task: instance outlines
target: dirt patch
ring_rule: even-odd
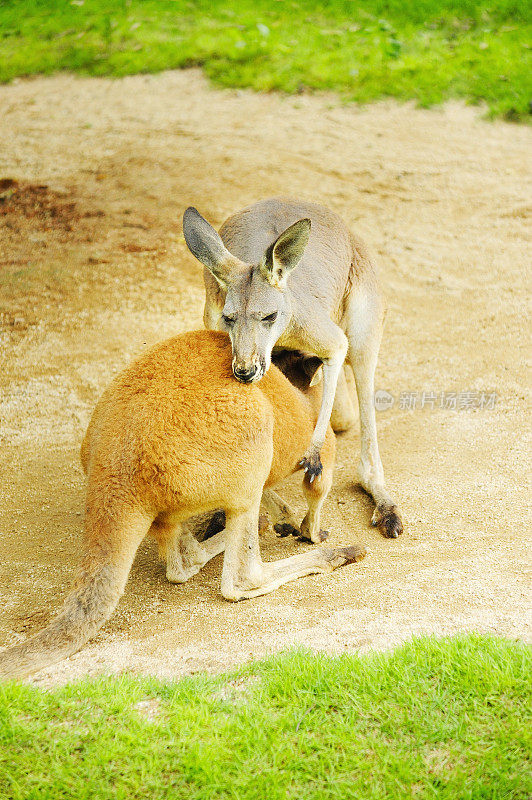
[[[335,652],[388,647],[423,631],[444,634],[471,629],[530,639],[529,478],[530,394],[525,377],[529,353],[527,283],[530,248],[530,129],[480,121],[472,110],[456,105],[429,112],[385,102],[366,109],[342,106],[332,97],[287,98],[211,90],[196,70],[107,81],[60,76],[0,86],[0,321],[0,471],[3,479],[0,512],[0,645],[14,644],[38,628],[59,605],[74,572],[82,521],[84,483],[78,453],[83,431],[99,394],[115,373],[147,346],[176,332],[202,326],[202,273],[183,244],[179,222],[184,208],[192,203],[217,225],[230,213],[261,197],[285,194],[327,203],[366,239],[380,263],[388,290],[389,312],[376,384],[393,398],[377,416],[387,480],[404,513],[406,531],[399,541],[386,541],[369,526],[371,503],[353,487],[358,448],[355,431],[340,437],[334,487],[323,511],[332,544],[360,541],[371,551],[362,563],[290,584],[268,596],[232,606],[219,597],[220,558],[183,587],[168,584],[150,541],[141,547],[123,598],[111,621],[84,651],[35,679],[45,685],[96,672],[129,670],[173,676],[205,669],[215,671],[294,644]],[[264,532],[263,555],[269,560],[298,552],[305,545]],[[290,479],[283,491],[303,514],[299,479]]]
[[[8,218],[4,224],[14,228],[18,218],[23,217],[35,220],[35,229],[60,231],[62,229],[71,232],[73,224],[79,220],[79,215],[76,211],[76,203],[64,201],[65,193],[52,190],[46,185],[25,184],[11,179],[1,179],[0,184],[0,217]]]

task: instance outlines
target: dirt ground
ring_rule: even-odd
[[[256,199],[281,194],[322,202],[337,210],[372,248],[383,274],[390,306],[376,385],[394,395],[394,406],[377,414],[387,483],[400,502],[406,529],[400,540],[385,540],[369,526],[371,503],[353,484],[358,452],[356,431],[340,436],[334,486],[324,509],[323,522],[335,543],[364,542],[370,551],[365,561],[324,576],[307,577],[262,598],[230,605],[219,596],[220,556],[184,587],[167,584],[152,541],[142,544],[118,610],[93,642],[71,659],[38,675],[34,682],[44,686],[100,671],[149,673],[166,676],[221,669],[295,644],[335,653],[390,647],[416,634],[474,630],[530,640],[530,389],[527,290],[530,263],[531,131],[525,127],[480,121],[477,112],[456,104],[430,111],[385,102],[361,110],[328,97],[283,97],[213,90],[196,70],[110,81],[61,76],[0,86],[0,489],[0,645],[15,644],[44,625],[59,606],[75,570],[82,523],[84,480],[78,456],[82,435],[98,396],[114,374],[147,346],[174,333],[202,326],[202,275],[182,240],[180,218],[189,203],[215,223]],[[263,537],[263,557],[273,559],[298,552],[304,545],[268,532]],[[303,513],[300,478],[289,479],[282,493]]]

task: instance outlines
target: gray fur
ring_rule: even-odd
[[[223,330],[230,334],[233,350],[233,371],[238,380],[259,381],[269,368],[273,349],[297,350],[319,357],[323,364],[323,392],[322,405],[309,452],[302,454],[302,465],[311,478],[321,473],[320,450],[333,409],[337,385],[341,390],[334,417],[340,430],[349,426],[341,417],[354,418],[344,368],[344,360],[354,372],[360,414],[361,452],[358,477],[361,485],[374,498],[376,505],[373,521],[385,535],[394,538],[402,532],[402,523],[395,503],[385,489],[383,471],[378,448],[374,404],[374,376],[382,332],[384,308],[375,269],[364,244],[352,234],[338,215],[323,206],[295,200],[272,199],[259,202],[233,215],[222,224],[215,249],[218,254],[225,250],[223,265],[212,266],[212,259],[200,257],[197,243],[192,251],[205,266],[206,301],[204,319],[207,328]],[[204,245],[210,250],[214,247],[211,226]],[[218,274],[222,267],[224,278],[221,282]],[[276,275],[276,261],[281,271]]]

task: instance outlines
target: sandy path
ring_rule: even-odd
[[[192,203],[215,223],[255,199],[280,193],[329,203],[365,238],[380,262],[388,289],[389,314],[376,385],[396,396],[393,408],[378,414],[381,447],[388,483],[400,502],[407,529],[400,541],[383,540],[369,525],[370,502],[352,486],[357,454],[356,433],[340,438],[335,484],[323,513],[334,542],[363,541],[371,551],[364,563],[324,576],[306,578],[265,597],[231,606],[219,597],[220,558],[183,588],[167,584],[151,543],[142,545],[118,611],[93,643],[67,662],[39,675],[38,682],[45,685],[105,669],[176,675],[202,669],[219,669],[296,643],[333,652],[387,647],[422,631],[444,634],[471,629],[530,640],[530,377],[526,289],[530,262],[531,132],[528,128],[480,121],[472,110],[457,106],[428,112],[386,102],[364,110],[342,106],[333,98],[293,98],[213,91],[195,70],[111,81],[62,76],[0,86],[0,176],[19,180],[16,193],[0,202],[0,487],[0,646],[15,643],[43,625],[58,605],[74,571],[81,528],[84,484],[78,457],[79,444],[94,403],[111,376],[144,347],[175,332],[201,326],[202,282],[199,268],[186,251],[180,235],[180,215]],[[496,392],[494,408],[439,408],[440,392],[474,392],[473,401]],[[302,545],[265,534],[262,554],[270,559],[296,552]],[[401,392],[439,392],[435,408],[401,408]],[[298,480],[290,480],[284,493],[303,511]]]

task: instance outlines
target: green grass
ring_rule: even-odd
[[[349,100],[364,102],[387,96],[415,100],[424,107],[454,97],[487,104],[490,115],[523,121],[529,119],[532,96],[532,0],[327,0],[240,0],[234,3],[215,0],[0,0],[0,81],[8,81],[17,76],[67,69],[93,75],[121,75],[200,65],[217,85],[292,92],[308,90],[334,90]]]
[[[200,675],[172,683],[126,676],[79,683],[48,692],[15,683],[0,687],[0,796],[4,800],[62,799],[95,800],[149,798],[263,800],[343,798],[364,800],[444,798],[451,800],[505,800],[531,797],[531,696],[532,654],[529,647],[499,639],[472,635],[446,640],[420,638],[391,653],[334,658],[293,652],[245,667],[237,675],[212,677]],[[142,701],[154,706],[155,716],[147,719]]]

